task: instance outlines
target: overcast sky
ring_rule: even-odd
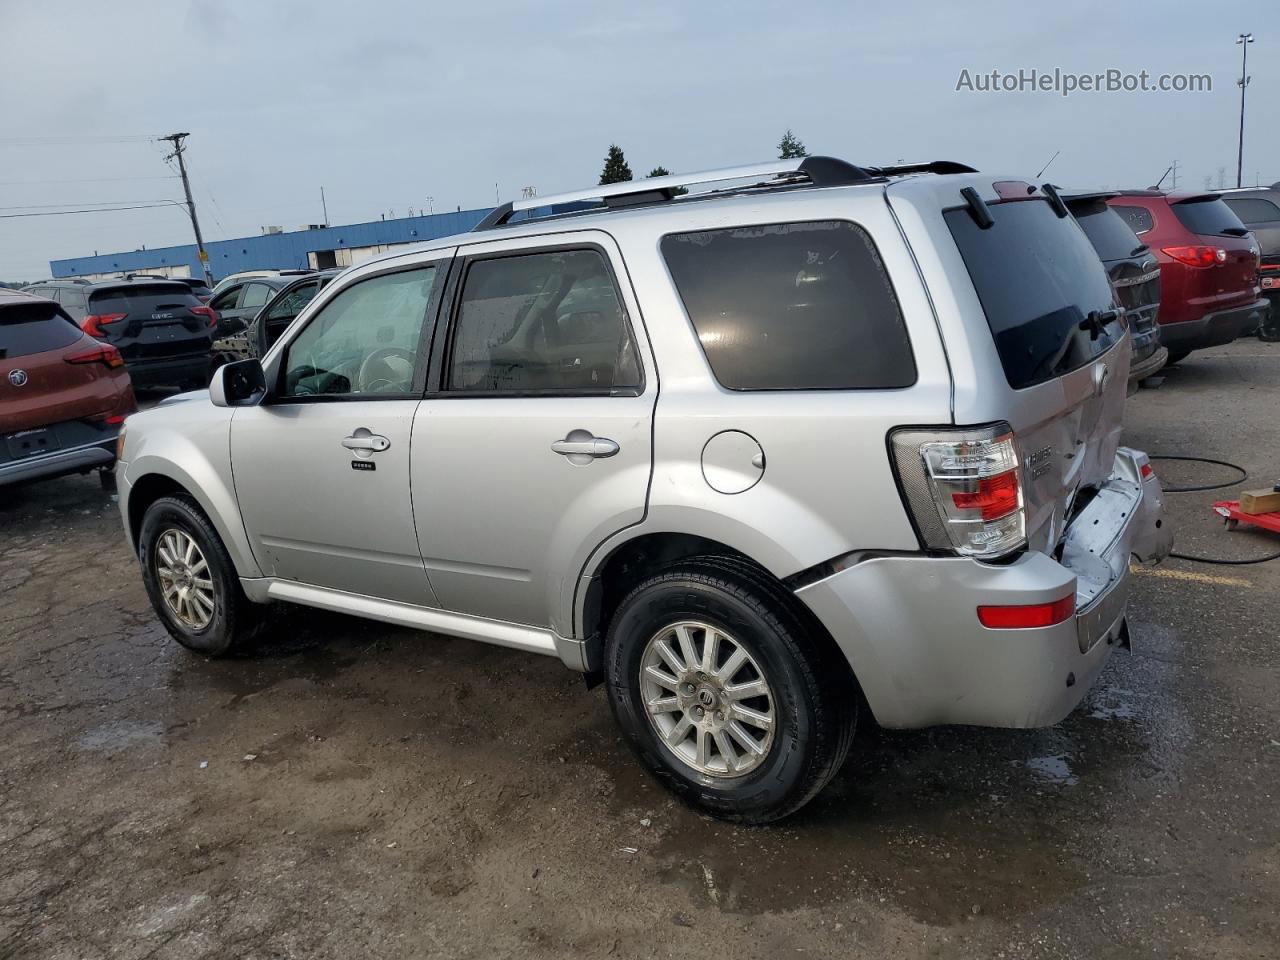
[[[1280,129],[1274,104],[1280,96],[1280,25],[1273,0],[1131,2],[1080,0],[1053,5],[973,0],[961,4],[777,3],[431,2],[391,0],[233,2],[0,0],[0,214],[65,205],[181,198],[161,145],[141,138],[189,130],[190,172],[207,241],[323,220],[318,190],[326,188],[330,223],[352,223],[434,204],[434,210],[487,206],[531,184],[541,195],[596,183],[610,142],[621,144],[637,177],[659,164],[678,172],[771,159],[783,130],[790,126],[810,150],[864,163],[931,158],[959,159],[985,170],[1032,175],[1061,149],[1045,178],[1068,185],[1147,186],[1178,159],[1181,185],[1199,189],[1223,167],[1234,184],[1240,59],[1235,34],[1252,30],[1245,179],[1280,180]],[[0,219],[0,280],[47,277],[50,259],[190,242],[190,225],[176,206],[118,212]],[[957,93],[959,74],[1021,69],[1210,74],[1211,93]]]

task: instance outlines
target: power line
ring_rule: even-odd
[[[165,198],[147,198],[143,199],[122,199],[98,202],[90,201],[80,201],[44,204],[23,204],[7,206],[0,206],[0,210],[34,210],[81,206],[90,207],[98,207],[122,204],[135,204],[154,203],[158,204],[173,203],[180,204],[184,201]]]
[[[25,185],[68,184],[111,182],[142,181],[180,179],[177,173],[170,175],[127,177],[93,178],[77,179],[48,179],[26,180],[0,181],[0,186]]]
[[[91,213],[112,212],[118,211],[156,208],[171,205],[176,202],[167,202],[165,203],[154,203],[116,207],[104,207],[75,210],[64,210],[27,213],[14,213],[0,214],[0,219],[48,216]],[[176,203],[181,206],[181,201]]]
[[[90,144],[135,143],[153,141],[158,138],[154,135],[127,135],[125,136],[76,136],[28,137],[0,137],[0,146],[34,146]]]

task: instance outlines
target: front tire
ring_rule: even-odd
[[[157,499],[145,511],[139,537],[139,554],[144,581],[153,608],[172,637],[182,646],[207,656],[220,657],[249,642],[261,626],[262,614],[244,594],[228,552],[206,516],[189,496],[179,495]]]
[[[758,825],[785,817],[812,799],[836,773],[845,758],[854,733],[859,695],[844,666],[819,642],[782,588],[747,564],[723,558],[701,558],[685,562],[640,584],[622,601],[611,622],[606,642],[605,669],[611,707],[627,738],[644,763],[676,793],[717,818]]]

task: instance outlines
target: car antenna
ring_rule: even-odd
[[[1171,173],[1175,166],[1172,163],[1166,170],[1159,180],[1156,183],[1152,189],[1158,190],[1166,177]]]
[[[1058,150],[1053,155],[1040,170],[1036,175],[1037,181],[1062,151]]]

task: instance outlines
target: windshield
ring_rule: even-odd
[[[1110,281],[1092,245],[1070,217],[1060,219],[1046,200],[1029,200],[988,204],[994,225],[982,230],[966,207],[946,211],[944,217],[959,248],[990,327],[1008,382],[1017,389],[1048,381],[1080,367],[1106,351],[1124,335],[1123,320],[1107,315],[1117,307]]]

